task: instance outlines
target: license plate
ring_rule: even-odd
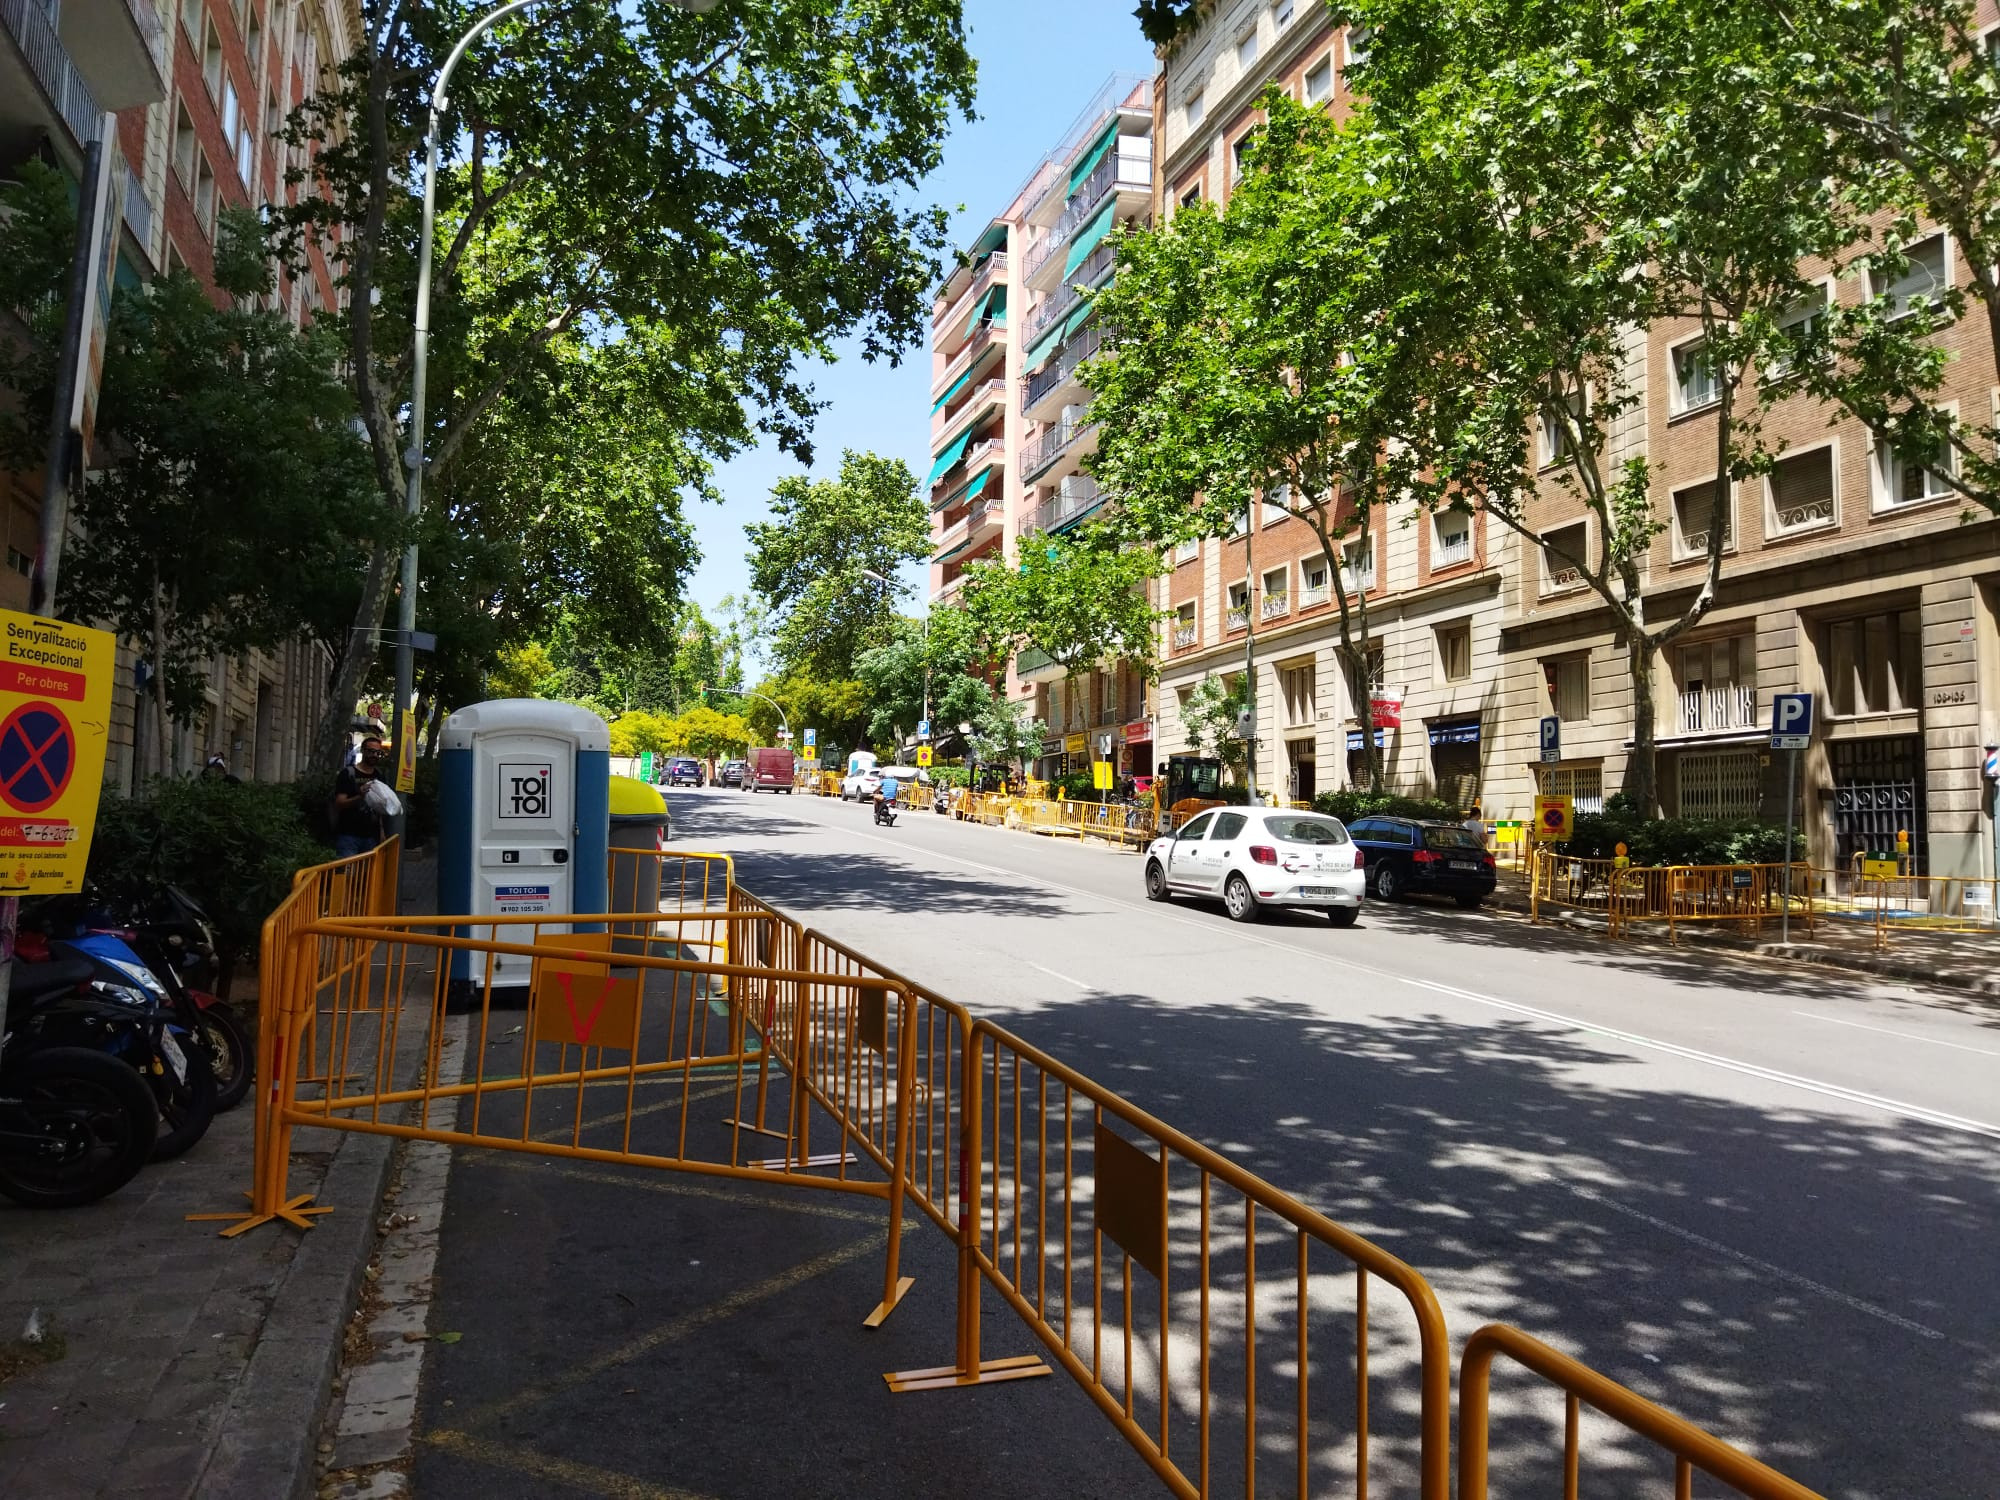
[[[1339,888],[1322,886],[1301,886],[1300,895],[1312,897],[1334,897],[1341,894]]]
[[[1476,862],[1467,860],[1451,860],[1450,865],[1454,870],[1475,871],[1480,867]]]
[[[187,1058],[171,1033],[163,1029],[160,1035],[160,1049],[174,1072],[177,1082],[185,1083],[187,1076]]]

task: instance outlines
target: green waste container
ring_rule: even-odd
[[[670,817],[661,791],[633,777],[613,776],[609,778],[610,912],[658,912],[660,901],[660,845],[671,833]],[[613,951],[632,953],[643,952],[655,924],[649,923],[612,924]]]

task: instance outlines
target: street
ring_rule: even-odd
[[[1148,905],[1138,856],[908,813],[886,830],[855,804],[710,790],[673,795],[676,846],[732,852],[741,884],[807,923],[997,1021],[1415,1265],[1434,1285],[1457,1340],[1488,1319],[1516,1323],[1832,1497],[1981,1496],[2000,1466],[2000,1300],[1992,1275],[2000,1210],[2000,1013],[1978,1001],[1747,959],[1629,947],[1445,905],[1368,906],[1353,930],[1300,914],[1238,927],[1215,904]],[[745,1206],[787,1198],[681,1178],[462,1154],[453,1167],[431,1324],[464,1339],[432,1353],[416,1475],[419,1495],[1147,1493],[1153,1479],[1066,1378],[924,1397],[887,1397],[875,1375],[950,1357],[949,1246],[921,1222],[905,1239],[918,1289],[880,1334],[862,1335],[845,1310],[868,1303],[880,1219],[816,1201],[781,1216]],[[772,1443],[722,1424],[764,1415]],[[994,1352],[1026,1352],[1018,1327]]]

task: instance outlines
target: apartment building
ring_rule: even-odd
[[[2000,740],[2000,519],[1963,519],[1964,506],[1922,462],[1875,445],[1864,427],[1797,393],[1776,403],[1765,433],[1785,450],[1772,475],[1733,487],[1723,580],[1715,607],[1654,667],[1661,802],[1669,815],[1782,818],[1787,766],[1767,747],[1773,693],[1813,692],[1823,727],[1802,759],[1798,807],[1816,865],[1841,864],[1906,832],[1919,869],[1941,876],[1993,871],[1992,793],[1979,778],[1982,745]],[[1374,735],[1393,789],[1481,804],[1490,817],[1526,816],[1536,791],[1567,793],[1591,810],[1621,783],[1635,713],[1627,658],[1608,611],[1575,569],[1479,513],[1377,517],[1334,564],[1367,596],[1373,653],[1367,704],[1354,703],[1337,663],[1327,558],[1278,494],[1227,539],[1180,549],[1157,597],[1166,610],[1158,742],[1162,756],[1186,744],[1177,708],[1210,675],[1239,682],[1253,636],[1259,789],[1298,796],[1364,781],[1364,735]],[[1267,82],[1340,114],[1349,105],[1346,70],[1368,40],[1330,25],[1323,8],[1287,0],[1221,2],[1160,57],[1155,212],[1167,216],[1195,198],[1226,199]],[[1699,586],[1713,484],[1715,399],[1690,326],[1661,324],[1628,337],[1624,376],[1641,400],[1607,435],[1606,465],[1646,458],[1664,528],[1646,563],[1646,618],[1676,618]],[[1828,301],[1918,296],[1969,274],[1950,236],[1939,231],[1918,245],[1911,273],[1893,287],[1864,286],[1855,274],[1822,282]],[[2000,409],[2000,384],[1984,329],[1965,322],[1942,335],[1953,351],[1947,396],[1969,412]],[[1602,543],[1581,504],[1550,482],[1530,513],[1530,525],[1574,556],[1595,558]],[[1561,760],[1540,764],[1538,723],[1549,715],[1561,721]],[[1556,459],[1548,432],[1535,435],[1547,465]]]
[[[218,214],[227,205],[255,206],[296,198],[298,188],[286,186],[287,148],[274,136],[292,107],[328,81],[362,24],[353,0],[183,0],[157,10],[151,0],[0,0],[0,169],[38,156],[77,177],[101,112],[116,113],[115,145],[123,168],[118,280],[129,286],[175,266],[210,281]],[[145,689],[146,666],[122,642],[105,781],[122,791],[156,770],[185,771],[220,753],[238,774],[272,781],[297,776],[324,700],[330,661],[324,648],[303,640],[276,651],[213,662],[202,720],[175,730],[163,765]],[[39,530],[41,475],[5,475],[8,568],[0,577],[0,605],[24,609]],[[299,322],[337,303],[328,244],[313,243],[303,275],[282,277],[270,300]]]
[[[1151,80],[1116,75],[1099,90],[1001,215],[992,220],[939,290],[933,321],[932,503],[936,538],[931,580],[933,603],[952,599],[970,562],[997,555],[1013,558],[1038,535],[1059,535],[1099,511],[1104,499],[1081,467],[1097,441],[1079,368],[1101,339],[1086,292],[1107,284],[1114,266],[1109,237],[1117,226],[1148,221],[1153,188]],[[1046,776],[1109,759],[1121,776],[1151,774],[1153,725],[1144,673],[1113,662],[1071,681],[1045,654],[1029,650],[1010,663],[1005,689],[1050,727],[1035,772]]]

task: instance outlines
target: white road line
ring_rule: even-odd
[[[1814,1013],[1794,1010],[1791,1014],[1832,1024],[1846,1026],[1901,1038],[1906,1040],[1944,1047],[1986,1056],[2000,1058],[2000,1052],[1922,1036],[1907,1032]]]
[[[1092,992],[1095,987],[1065,974],[1026,959],[1017,959],[1022,963],[1034,970],[1071,985],[1085,992]]]
[[[1342,969],[1616,1040],[1634,1047],[1643,1048],[1959,1132],[2000,1140],[2000,1126],[1707,1052],[1495,996],[1429,981],[1233,928],[1230,934],[1237,940],[1313,959]],[[1085,900],[1112,905],[1215,933],[1217,926],[1151,904],[1126,901],[1022,872],[985,864],[857,830],[848,831],[904,852],[950,862],[1019,882],[1028,882]]]
[[[1590,1188],[1565,1183],[1570,1193],[1643,1223],[1655,1229],[1795,1287],[1931,1340],[1947,1340],[1946,1334],[1820,1282],[1618,1202]]]

